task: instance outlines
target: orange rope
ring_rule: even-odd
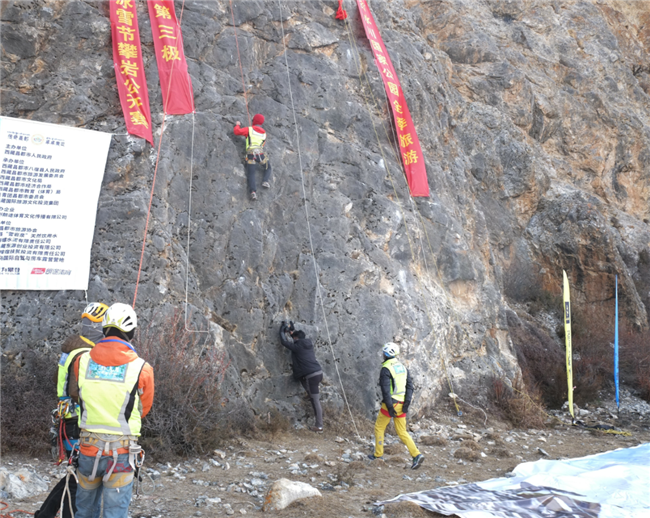
[[[235,24],[234,13],[232,4],[232,0],[230,0],[230,7],[233,27],[236,41],[236,45],[239,63],[241,76],[246,108],[248,118],[249,126],[252,126],[248,105],[246,87],[244,76],[243,67],[241,59],[239,46],[238,43],[237,30]]]
[[[133,300],[132,307],[135,308],[138,290],[142,267],[148,229],[153,198],[162,143],[167,112],[167,108],[170,98],[169,94],[171,87],[171,81],[175,64],[175,60],[174,60],[170,71],[167,92],[167,101],[163,111],[163,120],[161,126],[159,142],[151,190],[146,221],[145,226],[142,246],[140,259]],[[185,0],[183,0],[182,8],[179,23],[179,27],[182,21],[184,9]]]
[[[29,515],[34,515],[34,513],[33,513],[18,509],[10,511],[9,511],[5,513],[0,513],[0,518],[15,518],[12,513],[21,513]],[[0,500],[0,504],[4,505],[4,506],[0,511],[5,511],[10,506],[5,502]]]

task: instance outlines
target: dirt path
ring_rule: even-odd
[[[309,483],[319,489],[324,497],[296,503],[285,510],[271,514],[280,517],[372,517],[373,502],[403,493],[500,477],[520,463],[545,458],[553,459],[579,457],[623,447],[630,447],[650,441],[650,419],[634,417],[625,423],[633,436],[610,435],[565,425],[543,430],[511,430],[504,423],[488,422],[487,426],[467,424],[450,414],[444,414],[412,424],[414,438],[427,459],[418,471],[410,470],[410,458],[406,449],[393,434],[387,437],[385,461],[368,461],[365,456],[372,451],[369,424],[364,425],[365,437],[360,440],[342,430],[316,434],[303,430],[261,439],[242,439],[209,456],[168,464],[149,462],[147,469],[157,477],[154,494],[137,496],[132,503],[130,511],[133,518],[156,517],[176,518],[260,514],[265,491],[274,480],[284,477]],[[2,464],[13,470],[27,464],[43,475],[48,475],[52,487],[63,471],[44,461],[16,456],[4,456]],[[386,507],[387,517],[435,516],[411,504],[400,504]],[[43,494],[9,506],[34,512],[47,495]],[[143,487],[147,492],[153,488],[149,482]]]

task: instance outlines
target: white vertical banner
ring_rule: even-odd
[[[99,194],[112,134],[6,117],[0,117],[0,290],[84,290],[88,288],[91,248],[94,231]]]

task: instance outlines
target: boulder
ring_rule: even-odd
[[[276,481],[267,492],[263,506],[263,511],[265,512],[284,509],[293,502],[299,500],[316,496],[321,497],[321,493],[316,489],[307,483],[293,481],[283,478]]]
[[[14,473],[10,473],[7,477],[4,489],[8,494],[10,498],[20,500],[39,494],[48,490],[48,483],[40,476],[25,469],[21,469]]]

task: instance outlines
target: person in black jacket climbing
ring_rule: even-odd
[[[305,333],[301,330],[295,330],[293,322],[289,325],[283,320],[280,329],[280,339],[283,346],[291,350],[291,354],[293,373],[294,379],[299,380],[310,398],[315,415],[315,426],[310,428],[313,432],[323,432],[323,423],[322,408],[320,402],[319,386],[323,379],[323,373],[320,365],[316,359],[314,348],[312,341],[306,337]],[[286,338],[288,333],[291,338]]]

